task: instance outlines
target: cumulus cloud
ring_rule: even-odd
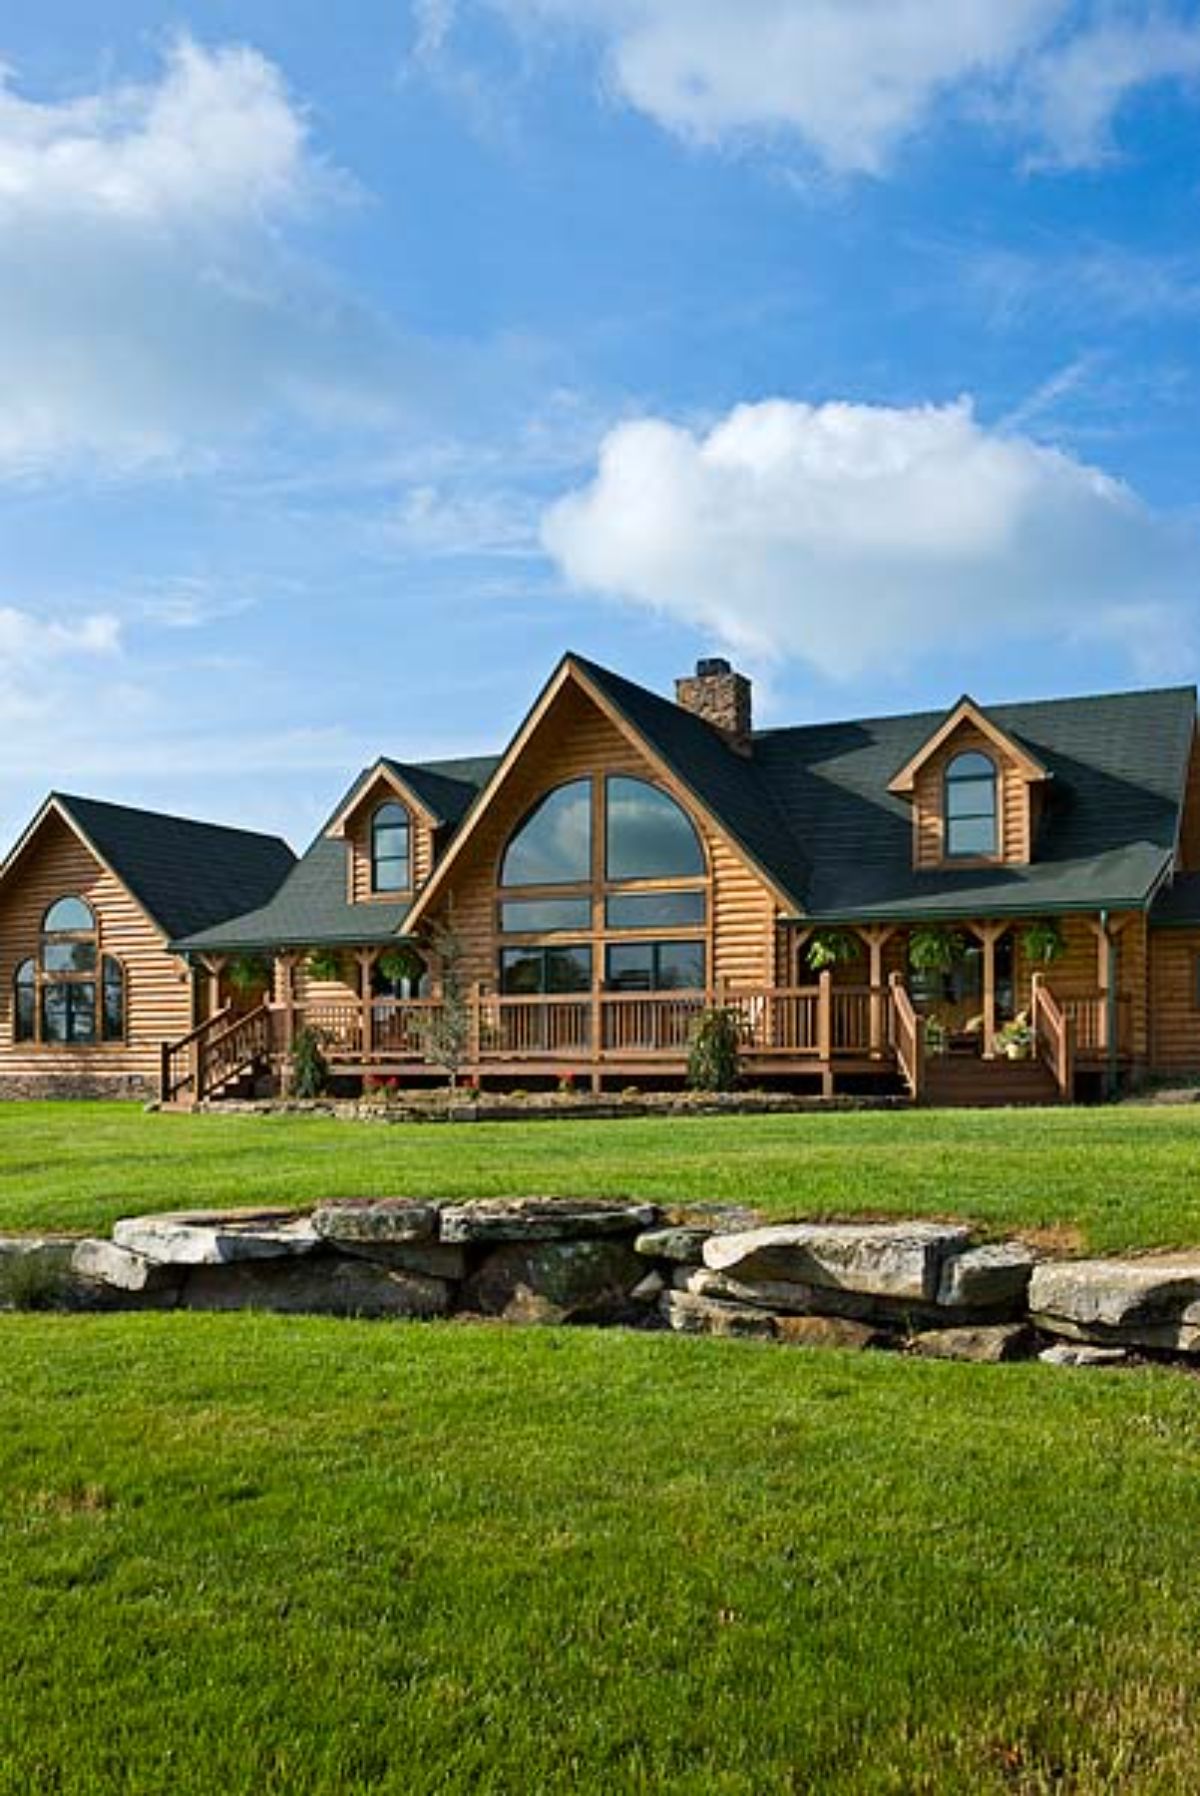
[[[987,115],[1023,132],[1039,160],[1078,163],[1096,160],[1107,148],[1113,118],[1129,93],[1151,82],[1192,79],[1196,74],[1200,27],[1153,0],[737,0],[511,0],[484,0],[524,33],[580,32],[599,45],[609,84],[621,98],[672,132],[706,144],[764,136],[799,139],[824,165],[839,172],[880,173],[903,140],[926,123],[938,105],[949,97],[964,111]],[[447,34],[445,1],[437,7],[440,44]]]
[[[0,75],[0,472],[38,471],[79,456],[122,467],[182,455],[232,432],[281,416],[369,415],[378,405],[378,365],[363,366],[373,350],[371,324],[286,247],[289,224],[345,187],[312,150],[304,117],[274,65],[248,47],[206,48],[185,38],[170,48],[157,79],[63,100],[31,99],[18,92],[11,71]]]
[[[1135,641],[1140,627],[1160,632],[1168,616],[1180,629],[1200,587],[1200,543],[1181,527],[1149,509],[1119,480],[1026,436],[988,430],[967,402],[907,409],[773,400],[740,406],[704,433],[655,418],[620,425],[604,439],[593,481],[555,503],[543,521],[543,544],[569,585],[655,609],[705,631],[751,659],[800,657],[829,677],[848,678],[997,639]]]

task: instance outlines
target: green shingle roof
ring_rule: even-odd
[[[166,934],[174,938],[206,927],[264,901],[273,892],[295,864],[295,855],[287,843],[277,836],[193,820],[57,792],[52,797]]]
[[[1033,863],[1025,867],[917,871],[912,866],[912,804],[887,790],[893,775],[927,742],[946,714],[933,712],[758,731],[750,758],[737,753],[703,719],[581,656],[573,661],[789,901],[796,915],[815,921],[889,920],[1143,906],[1171,868],[1196,712],[1196,690],[1191,686],[989,707],[987,715],[1045,765],[1049,775]],[[223,949],[382,941],[403,930],[407,905],[347,903],[344,843],[321,833],[269,904],[182,943],[185,947]],[[487,756],[467,761],[428,763],[388,762],[442,821],[445,839],[462,821],[500,762]]]

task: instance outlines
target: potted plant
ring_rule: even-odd
[[[270,986],[272,971],[271,963],[266,956],[255,954],[245,954],[236,956],[228,962],[224,970],[224,977],[230,989],[240,998],[264,991]]]
[[[1055,919],[1039,919],[1030,923],[1023,931],[1020,939],[1023,952],[1028,961],[1038,967],[1045,967],[1060,959],[1066,953],[1066,942],[1061,925]]]
[[[305,964],[308,977],[319,982],[339,982],[343,978],[344,958],[341,952],[329,947],[317,947],[309,950]]]
[[[908,944],[908,959],[911,967],[918,972],[949,973],[963,957],[966,951],[966,941],[961,931],[949,925],[931,924],[917,927],[910,934]]]
[[[1026,1012],[1021,1012],[998,1031],[996,1038],[997,1048],[1010,1060],[1026,1060],[1030,1058],[1034,1047],[1034,1034]]]
[[[927,1053],[934,1056],[941,1056],[946,1053],[948,1042],[948,1031],[941,1017],[932,1012],[925,1019],[925,1044]]]
[[[818,973],[861,960],[863,951],[861,939],[850,930],[832,928],[815,931],[806,945],[806,961],[812,971]]]
[[[401,943],[384,949],[376,959],[376,968],[381,978],[391,984],[399,984],[407,980],[414,985],[422,978],[425,968],[420,955],[409,945]]]

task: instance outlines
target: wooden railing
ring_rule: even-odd
[[[1063,1100],[1070,1101],[1073,1095],[1074,1077],[1074,1020],[1047,985],[1043,973],[1034,973],[1032,981],[1030,1023],[1033,1033],[1035,1054],[1051,1071]]]
[[[1129,1044],[1131,1013],[1131,1001],[1127,994],[1119,994],[1110,1012],[1110,1000],[1105,993],[1075,998],[1065,997],[1060,1000],[1061,1007],[1074,1028],[1074,1046],[1077,1057],[1103,1057],[1109,1052],[1112,1014],[1115,1010],[1115,1038],[1111,1045],[1120,1053],[1126,1052]]]
[[[888,1027],[889,1041],[901,1073],[915,1102],[920,1100],[924,1091],[926,1058],[925,1037],[926,1018],[916,1012],[901,974],[894,971],[889,980]]]
[[[185,1097],[190,1100],[198,1099],[200,1047],[202,1040],[222,1029],[231,1014],[231,1008],[227,1006],[174,1043],[161,1043],[159,1090],[161,1103],[174,1103]]]

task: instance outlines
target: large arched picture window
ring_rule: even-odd
[[[408,810],[398,802],[388,801],[378,807],[373,816],[371,830],[371,880],[373,893],[407,892],[412,886],[411,861],[411,825]]]
[[[548,792],[517,826],[501,858],[499,905],[501,991],[511,996],[561,996],[590,990],[595,982],[614,992],[705,989],[707,968],[708,863],[698,831],[684,808],[661,787],[626,774],[573,780]]]
[[[500,882],[505,887],[578,884],[590,882],[592,869],[592,781],[579,780],[560,786],[546,795],[525,818],[511,838],[503,862]]]
[[[995,764],[988,756],[976,751],[969,751],[956,756],[947,766],[945,776],[945,849],[947,857],[994,856],[998,851],[998,821],[997,772]]]
[[[14,1039],[56,1046],[87,1046],[124,1040],[127,1017],[126,975],[121,962],[114,955],[101,954],[98,922],[88,903],[76,896],[64,896],[51,905],[44,916],[37,955],[20,963],[14,977]]]

